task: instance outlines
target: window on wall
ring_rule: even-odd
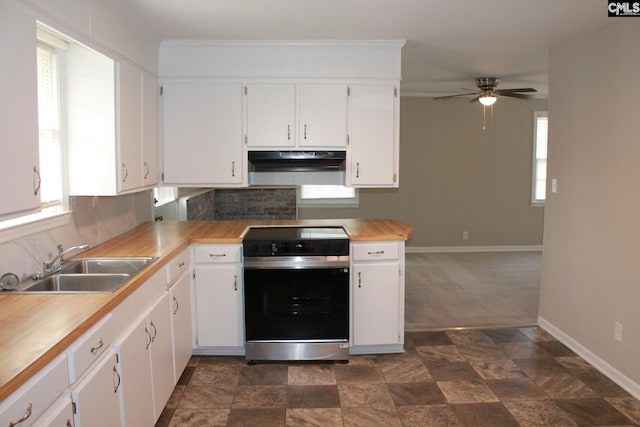
[[[547,148],[548,128],[548,116],[547,112],[536,111],[534,115],[533,149],[532,204],[537,205],[544,205],[546,194]]]
[[[39,41],[37,48],[37,69],[38,103],[39,150],[41,185],[41,205],[42,209],[51,208],[63,209],[63,185],[61,129],[60,104],[60,92],[59,66],[60,56],[54,46]]]
[[[300,185],[298,192],[298,205],[310,207],[354,207],[358,206],[358,193],[356,189],[351,187],[347,187],[340,185]]]

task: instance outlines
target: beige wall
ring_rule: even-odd
[[[550,121],[548,178],[558,178],[558,193],[547,197],[541,282],[540,317],[632,380],[640,393],[640,193],[640,143],[638,135],[640,93],[637,80],[640,75],[640,53],[635,42],[640,39],[640,26],[635,22],[618,20],[609,27],[552,49],[550,57],[550,92],[549,109]],[[614,340],[614,325],[616,321],[623,323],[623,343]]]
[[[407,245],[415,247],[436,246],[542,245],[544,208],[530,206],[531,184],[533,111],[546,109],[546,100],[533,100],[527,101],[502,98],[496,103],[492,122],[487,108],[487,131],[482,131],[483,111],[478,103],[470,103],[468,98],[440,100],[424,97],[401,97],[400,158],[400,188],[385,190],[372,189],[360,191],[360,206],[356,208],[330,209],[299,209],[299,218],[362,217],[389,217],[406,221],[413,225],[414,233]],[[462,241],[462,231],[469,231],[469,241]]]

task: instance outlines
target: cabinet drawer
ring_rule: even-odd
[[[351,258],[355,261],[365,261],[388,260],[398,259],[399,255],[399,247],[397,242],[390,241],[392,242],[375,242],[363,244],[352,244]]]
[[[69,362],[69,378],[70,384],[73,384],[92,363],[97,360],[102,353],[111,346],[115,333],[111,324],[112,313],[110,313],[105,317],[71,345],[67,351],[67,355]]]
[[[8,425],[11,421],[16,422],[31,413],[22,423],[18,424],[20,427],[32,425],[37,418],[48,408],[65,389],[68,383],[67,356],[63,353],[38,372],[0,405],[0,420],[3,426]]]
[[[195,254],[194,258],[196,263],[209,263],[216,262],[214,263],[227,262],[241,262],[241,253],[242,245],[222,245],[199,245],[195,246],[194,253]]]
[[[189,250],[184,250],[179,254],[172,259],[166,266],[167,278],[167,284],[172,283],[181,273],[189,268]]]

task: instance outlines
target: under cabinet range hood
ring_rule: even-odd
[[[307,185],[311,184],[320,185],[345,185],[345,173],[346,151],[248,151],[249,185]]]
[[[346,155],[346,151],[249,151],[248,156],[249,172],[321,172],[344,171]]]

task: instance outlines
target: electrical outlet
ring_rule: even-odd
[[[622,338],[623,326],[620,322],[615,322],[614,331],[614,337],[616,341],[622,342]]]
[[[462,235],[462,239],[466,241],[467,240],[469,240],[469,232],[467,231],[463,231]]]

